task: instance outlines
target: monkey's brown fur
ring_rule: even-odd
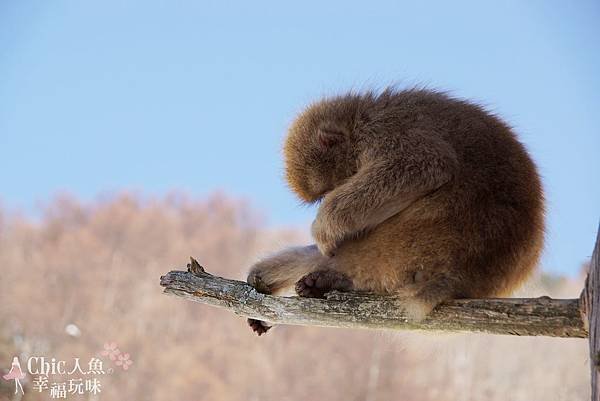
[[[534,163],[508,126],[478,106],[437,92],[416,89],[401,91],[389,89],[381,93],[351,94],[326,99],[309,106],[291,125],[284,148],[287,180],[294,192],[306,202],[321,202],[312,230],[316,245],[285,250],[252,266],[247,281],[266,293],[276,293],[294,284],[300,296],[321,296],[329,290],[365,290],[406,296],[406,312],[414,319],[422,319],[438,304],[451,298],[503,296],[518,286],[534,269],[542,248],[544,224],[542,187]],[[250,325],[260,335],[268,329],[268,325],[251,319]]]

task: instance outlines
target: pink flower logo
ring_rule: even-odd
[[[105,343],[104,345],[104,349],[101,353],[102,356],[107,356],[111,359],[109,360],[115,361],[117,358],[121,353],[119,349],[118,350],[117,345],[114,341],[110,343]]]
[[[128,370],[129,368],[133,363],[134,362],[130,359],[130,355],[127,353],[123,353],[125,354],[119,354],[117,359],[115,363],[118,366],[122,366],[123,370]]]
[[[115,342],[104,343],[104,349],[99,353],[103,356],[109,357],[111,361],[114,361],[115,366],[120,366],[124,371],[128,370],[133,363],[130,357],[130,354],[122,352],[120,350]]]

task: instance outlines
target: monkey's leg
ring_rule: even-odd
[[[452,299],[463,298],[463,291],[460,290],[460,285],[457,280],[453,279],[449,275],[443,274],[422,283],[415,283],[413,287],[417,288],[415,295],[407,298],[404,303],[404,307],[408,318],[414,321],[420,321],[427,317],[435,307],[445,301]],[[400,291],[408,290],[411,292],[415,290],[407,288]]]
[[[408,318],[417,322],[423,320],[438,304],[451,299],[462,298],[459,283],[448,274],[439,274],[427,279],[417,274],[412,283],[406,283],[392,293],[403,297],[403,307]],[[341,271],[330,268],[316,270],[305,275],[297,282],[295,288],[298,295],[305,297],[322,298],[326,293],[331,291],[372,290],[372,288],[363,288],[354,286],[351,276]]]
[[[328,262],[328,258],[324,257],[319,251],[315,244],[310,246],[290,248],[280,252],[257,263],[252,267],[248,275],[247,282],[255,288],[259,292],[267,294],[277,294],[288,288],[292,287],[300,278],[308,273],[320,268],[324,268]],[[248,319],[248,323],[254,332],[256,332],[259,336],[267,332],[271,327],[268,323],[254,319]]]
[[[304,247],[297,247],[286,249],[258,262],[251,268],[246,281],[261,293],[270,294],[277,294],[288,288],[293,286],[299,278],[310,272],[320,268],[324,268],[327,264],[329,259],[320,254],[315,244]]]

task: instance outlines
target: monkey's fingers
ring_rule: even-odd
[[[327,242],[324,240],[317,240],[315,237],[315,241],[318,249],[322,255],[328,257],[332,257],[334,256],[339,244],[336,242],[332,242],[334,241]]]
[[[329,269],[325,269],[312,272],[304,276],[296,283],[295,288],[297,294],[302,297],[323,298],[326,293],[334,290],[339,291],[350,291],[353,287],[353,282],[347,275],[341,272]]]
[[[272,326],[270,326],[265,322],[256,319],[248,318],[247,320],[248,324],[253,331],[259,336],[266,333]]]

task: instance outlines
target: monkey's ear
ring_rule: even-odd
[[[322,128],[318,130],[318,139],[321,146],[327,149],[332,147],[344,140],[344,134],[340,131],[333,130],[329,129],[324,129]]]

